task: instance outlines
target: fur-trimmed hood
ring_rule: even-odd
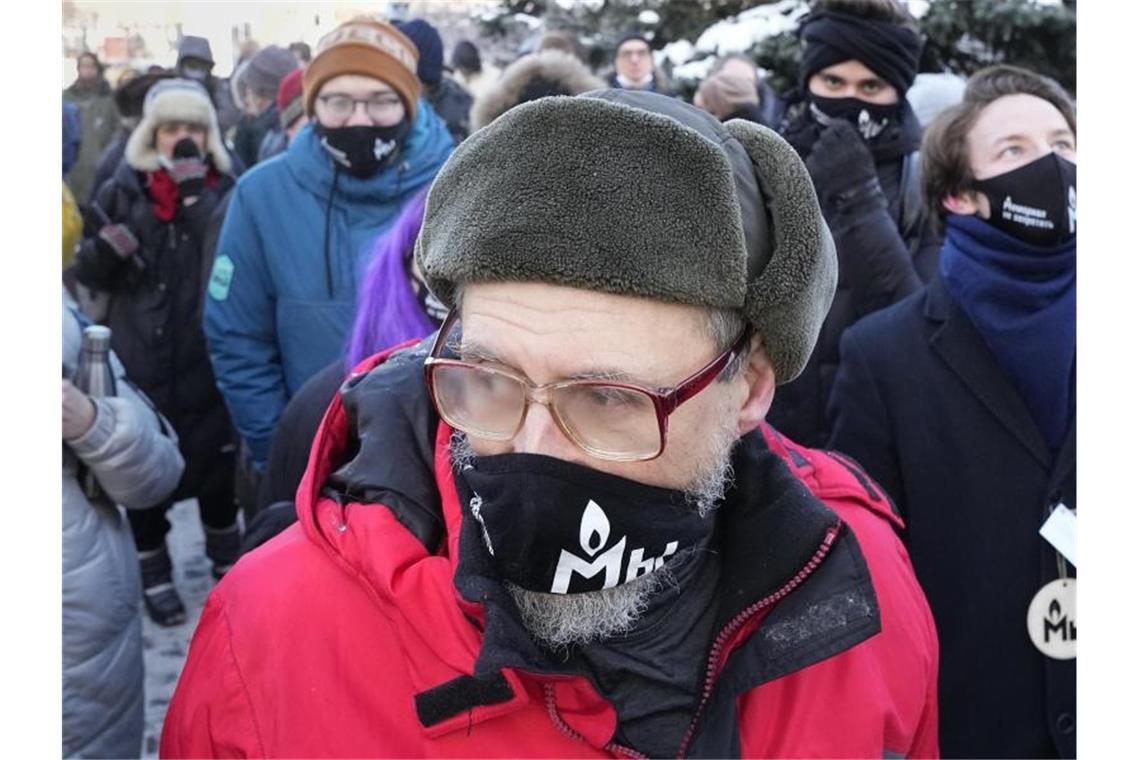
[[[544,79],[548,89],[544,94],[555,94],[576,95],[606,87],[605,82],[591,73],[585,65],[575,57],[563,51],[551,49],[524,56],[506,68],[500,78],[475,99],[471,111],[471,130],[475,131],[485,126],[510,109],[524,101],[524,93],[531,84]]]
[[[142,119],[129,138],[123,155],[130,167],[138,171],[147,172],[157,171],[161,166],[155,144],[155,132],[162,123],[179,121],[204,125],[207,130],[205,149],[217,170],[223,173],[231,172],[231,161],[223,143],[215,111],[207,91],[199,83],[186,79],[166,79],[155,84],[148,92],[144,103]]]

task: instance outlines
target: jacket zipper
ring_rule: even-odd
[[[720,661],[723,649],[727,642],[751,617],[780,600],[802,583],[822,562],[830,550],[839,532],[841,523],[837,523],[828,530],[821,544],[806,565],[781,588],[745,609],[724,627],[715,639],[710,652],[701,701],[683,738],[677,755],[678,759],[685,757],[699,721],[720,671]]]
[[[557,710],[554,692],[554,685],[546,682],[543,686],[546,704],[549,716],[553,724],[565,735],[572,739],[588,743],[583,735],[573,729],[563,721]],[[633,758],[647,758],[648,756],[618,744],[611,742],[604,746],[603,750]]]

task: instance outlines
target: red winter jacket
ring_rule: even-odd
[[[448,427],[436,421],[422,389],[422,343],[366,375],[356,373],[326,412],[296,499],[300,522],[240,561],[215,589],[206,604],[166,719],[160,749],[163,757],[303,756],[307,757],[430,756],[623,756],[635,753],[613,743],[617,714],[584,677],[543,675],[511,668],[475,677],[487,609],[457,592],[463,513],[451,474]],[[762,481],[774,490],[769,509],[741,509],[741,529],[724,532],[724,568],[732,568],[734,554],[745,558],[743,585],[766,590],[744,601],[712,643],[700,705],[678,754],[708,756],[937,757],[937,641],[931,615],[894,528],[900,526],[887,501],[856,467],[827,453],[800,448],[766,426],[749,444],[772,463]],[[386,478],[408,478],[420,450],[424,473],[389,490],[355,486],[338,493],[327,488],[332,474],[387,434],[403,447],[381,446],[383,464],[398,462]],[[438,503],[438,513],[408,507],[423,486]],[[361,365],[367,370],[389,358],[385,353]]]

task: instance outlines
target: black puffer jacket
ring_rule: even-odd
[[[844,331],[862,317],[897,302],[917,291],[935,276],[941,238],[922,206],[919,147],[922,131],[912,111],[904,103],[903,116],[893,135],[885,133],[871,147],[879,187],[862,188],[840,202],[820,202],[835,242],[839,267],[836,293],[813,352],[801,376],[778,389],[767,421],[787,436],[809,447],[824,448],[830,435],[826,409],[839,363],[839,341]],[[801,103],[791,107],[782,134],[806,160],[821,130]]]
[[[125,224],[140,242],[137,262],[130,262],[98,247],[93,237],[85,239],[76,257],[76,273],[81,284],[111,296],[106,323],[112,330],[112,345],[131,377],[175,427],[187,462],[198,452],[214,454],[231,441],[230,420],[212,372],[201,323],[201,303],[204,291],[203,238],[219,198],[235,184],[230,175],[221,175],[218,182],[205,190],[194,205],[181,208],[169,224],[156,217],[146,186],[146,176],[130,167],[124,158],[113,175],[96,193],[95,202],[112,222]]]

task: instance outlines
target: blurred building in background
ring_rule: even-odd
[[[460,37],[478,35],[477,16],[499,5],[497,0],[409,0],[358,2],[347,0],[312,0],[272,2],[204,2],[192,0],[172,0],[165,2],[123,2],[88,0],[63,0],[63,58],[61,86],[66,87],[76,79],[75,58],[84,51],[94,51],[108,67],[108,78],[114,86],[117,74],[127,67],[144,70],[151,65],[170,67],[175,63],[178,45],[182,35],[197,35],[209,39],[215,61],[214,75],[228,78],[237,62],[242,44],[252,40],[263,46],[271,44],[285,46],[293,42],[305,42],[314,48],[321,36],[355,15],[375,12],[394,20],[416,17],[426,18],[438,27],[448,50]]]

